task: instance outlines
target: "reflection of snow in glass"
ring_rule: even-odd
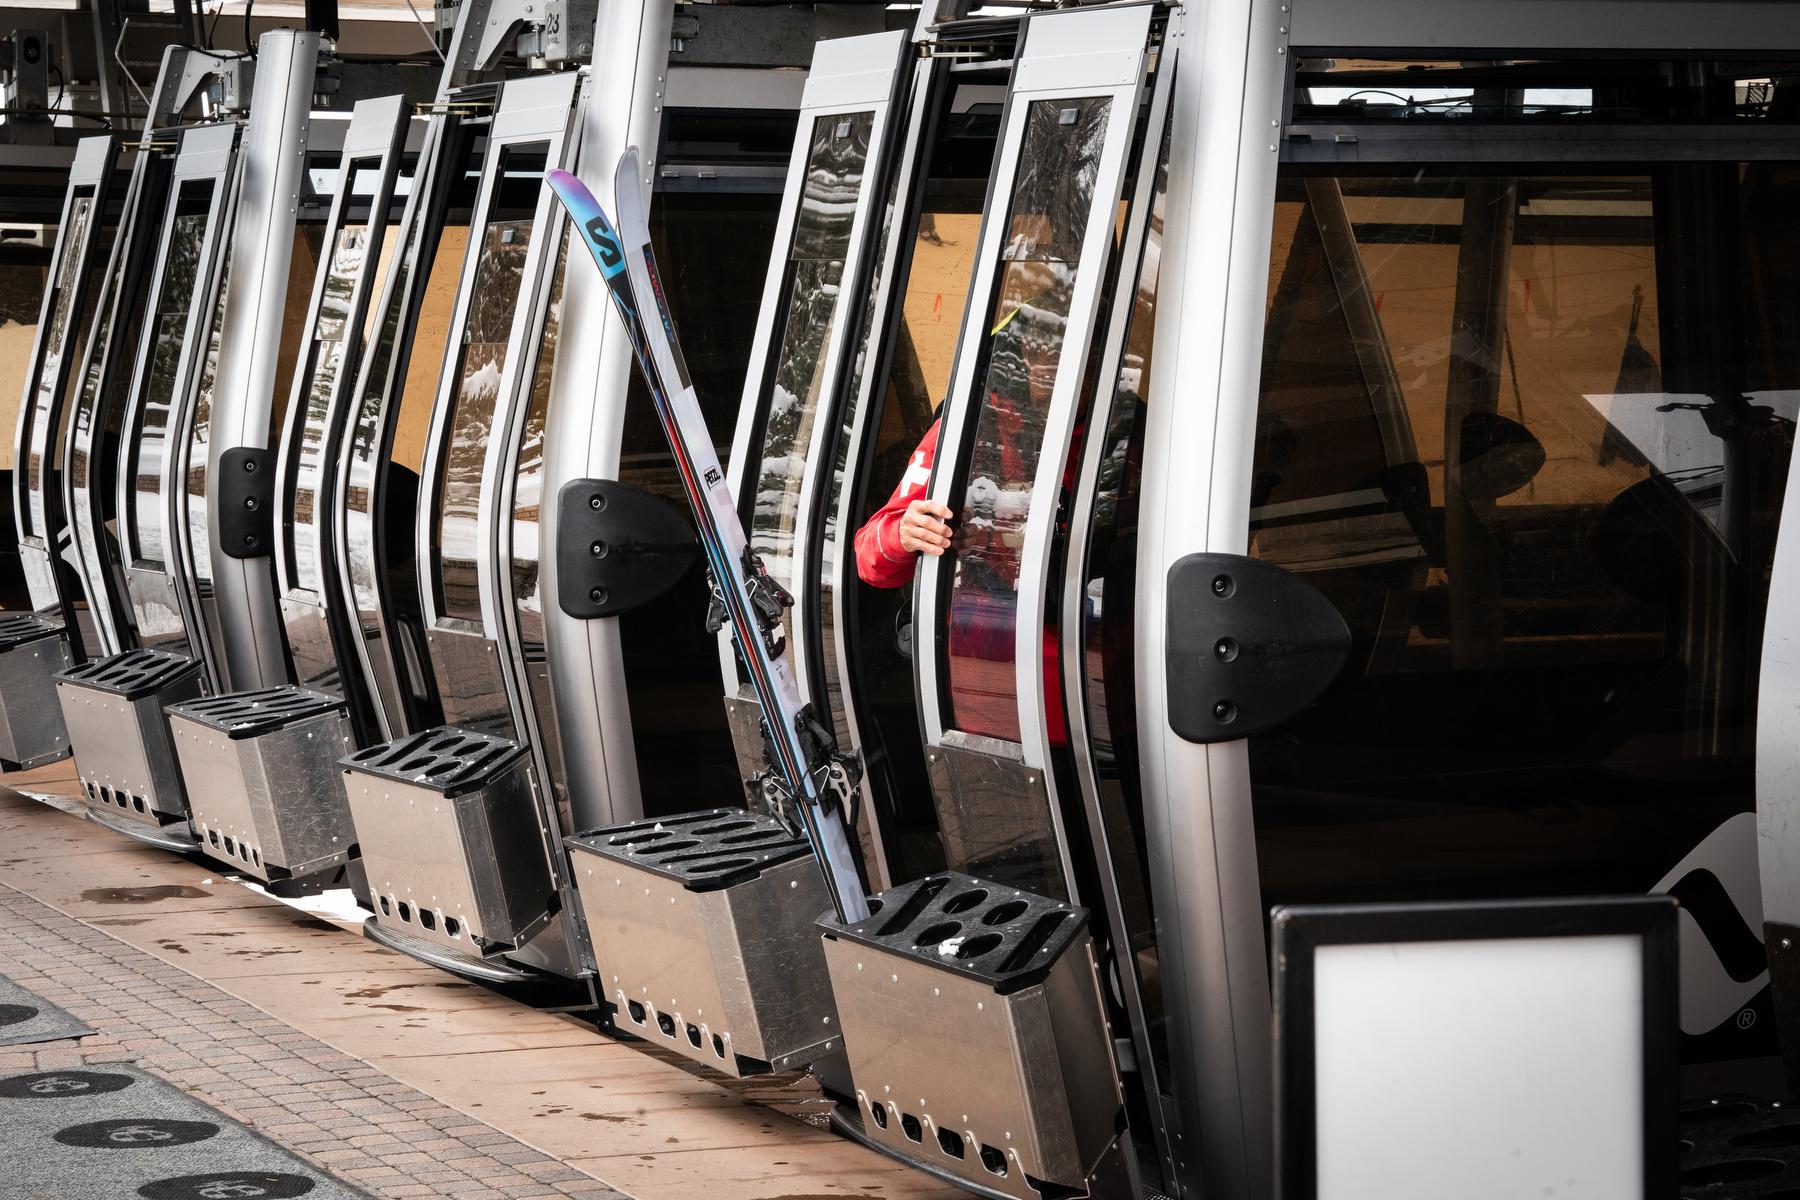
[[[486,457],[509,348],[508,343],[531,226],[530,221],[493,221],[483,235],[467,319],[462,366],[440,461],[436,544],[443,616],[472,621],[481,620],[477,566],[480,548],[477,525]]]
[[[814,122],[789,259],[792,273],[785,311],[780,314],[778,355],[765,410],[749,540],[773,578],[791,591],[802,591],[793,550],[803,482],[815,440],[815,427],[823,395],[826,349],[841,318],[841,278],[851,230],[862,195],[863,170],[873,125],[873,113],[823,115]]]
[[[306,407],[294,469],[289,510],[284,515],[290,535],[293,587],[314,592],[321,588],[317,493],[324,451],[323,443],[330,401],[340,373],[347,348],[344,341],[350,301],[368,242],[365,228],[348,225],[340,230],[333,252],[315,331],[318,346],[306,392]]]

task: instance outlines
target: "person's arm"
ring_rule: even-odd
[[[938,426],[935,421],[911,456],[907,470],[886,503],[855,533],[854,546],[858,575],[866,583],[879,588],[897,588],[912,580],[919,552],[941,553],[949,544],[947,527],[942,526],[941,518],[948,515],[947,510],[924,499],[935,454]]]

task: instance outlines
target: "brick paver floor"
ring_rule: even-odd
[[[621,1196],[605,1184],[271,1017],[248,1003],[4,885],[0,885],[0,973],[95,1028],[98,1036],[0,1049],[0,1074],[128,1060],[165,1078],[331,1173],[383,1197],[470,1200]]]

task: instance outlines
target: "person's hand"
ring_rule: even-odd
[[[948,522],[954,515],[951,509],[943,503],[926,499],[917,499],[909,504],[899,523],[899,537],[902,548],[907,552],[941,556],[951,544],[951,531]]]

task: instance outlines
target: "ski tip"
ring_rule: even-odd
[[[620,156],[615,172],[615,186],[622,194],[627,183],[639,187],[640,159],[639,148],[634,145],[629,145]]]
[[[590,190],[574,174],[558,169],[551,169],[546,174],[546,181],[559,197],[565,200],[575,199],[591,205],[597,203]]]

